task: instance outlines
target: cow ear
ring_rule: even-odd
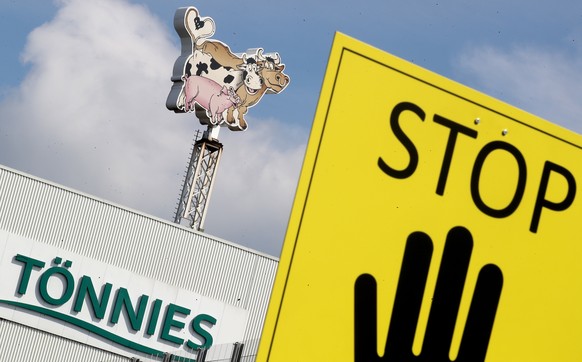
[[[285,69],[285,65],[283,64],[281,64],[277,66],[277,68],[279,71],[283,71]]]

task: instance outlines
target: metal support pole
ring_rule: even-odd
[[[201,348],[199,348],[198,351],[197,355],[196,362],[205,362],[207,353],[207,349],[203,347]]]
[[[230,362],[240,362],[244,345],[243,343],[236,342],[234,345],[233,351]]]
[[[222,153],[223,146],[217,139],[219,127],[215,127],[209,126],[202,138],[195,141],[186,175],[174,220],[175,223],[188,225],[192,228],[199,231],[204,231],[203,227],[209,201],[214,183],[215,176]]]

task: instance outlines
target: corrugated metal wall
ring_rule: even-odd
[[[277,266],[277,259],[204,234],[195,232],[182,226],[136,212],[18,172],[0,166],[0,229],[86,256],[177,287],[193,291],[251,311],[250,318],[244,340],[251,341],[259,339]],[[6,348],[4,338],[0,338],[0,351]],[[245,348],[245,352],[251,353],[250,348]]]
[[[13,361],[52,361],[56,362],[65,361],[84,361],[107,362],[128,362],[129,358],[121,356],[54,335],[22,325],[5,320],[0,319],[0,361],[4,362]]]

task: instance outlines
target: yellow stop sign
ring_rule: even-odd
[[[582,200],[576,188],[582,178],[582,137],[555,125],[343,35],[336,34],[293,207],[257,361],[468,361],[582,361],[582,268]]]

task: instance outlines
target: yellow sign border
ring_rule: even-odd
[[[507,119],[518,123],[576,148],[582,151],[582,137],[554,124],[542,120],[514,107],[405,61],[340,33],[336,33],[327,68],[307,148],[284,243],[274,287],[272,293],[258,354],[257,361],[268,361],[277,330],[277,325],[300,232],[304,211],[309,197],[312,178],[317,162],[319,149],[323,138],[328,118],[328,113],[344,52],[352,52],[375,63],[412,78],[418,81],[495,113]],[[473,100],[474,99],[486,99],[487,106]],[[520,118],[527,119],[528,123],[521,122]]]

